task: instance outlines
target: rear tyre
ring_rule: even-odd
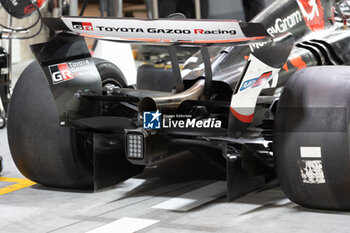
[[[102,82],[102,86],[107,88],[112,87],[122,88],[127,86],[127,83],[125,77],[119,68],[115,65],[105,60],[98,58],[94,58],[95,64],[100,74]]]
[[[16,165],[23,175],[32,180],[43,185],[62,188],[85,189],[90,189],[94,188],[93,165],[88,151],[84,151],[77,149],[79,143],[84,143],[67,127],[60,127],[59,122],[58,115],[54,99],[39,65],[37,62],[33,62],[24,71],[20,77],[14,89],[12,98],[8,114],[8,137],[11,154]],[[109,69],[108,74],[113,74],[113,69],[107,68],[114,66],[109,63],[101,59],[97,59],[96,65],[103,79],[106,71],[103,69]],[[116,78],[121,74],[116,73]]]
[[[350,67],[340,66],[325,67],[306,68],[294,74],[287,83],[281,96],[277,107],[273,142],[277,173],[281,187],[288,198],[292,201],[303,206],[312,208],[334,210],[350,210],[350,151],[349,147],[350,137],[349,131],[350,97]]]

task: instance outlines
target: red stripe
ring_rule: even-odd
[[[243,115],[234,110],[231,106],[230,109],[232,113],[236,118],[242,122],[246,123],[250,123],[252,122],[254,117],[254,113],[250,115]]]

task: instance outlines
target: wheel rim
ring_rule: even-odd
[[[120,82],[116,81],[115,79],[107,78],[108,79],[104,79],[102,82],[102,86],[103,88],[106,87],[112,87],[121,88],[123,87]]]
[[[117,81],[114,79],[108,78],[102,81],[102,86],[103,90],[105,90],[107,94],[108,95],[112,95],[113,90],[118,88],[122,88],[123,86]]]
[[[0,116],[0,129],[4,127],[5,125],[5,121],[4,117]]]

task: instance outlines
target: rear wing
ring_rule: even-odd
[[[263,48],[252,52],[252,55],[270,67],[280,68],[285,62],[294,43],[292,35],[272,38],[267,32],[262,24],[254,23],[244,23],[236,21],[226,20],[189,20],[169,19],[151,20],[119,18],[95,18],[73,17],[63,17],[59,18],[44,18],[43,21],[51,30],[64,32],[58,34],[48,42],[31,45],[31,50],[35,55],[44,73],[56,103],[61,125],[68,125],[71,120],[86,117],[99,116],[101,107],[99,102],[92,105],[79,97],[87,90],[91,93],[100,96],[102,92],[101,78],[84,40],[83,36],[99,39],[130,43],[154,44],[167,46],[172,67],[174,84],[176,93],[180,93],[185,89],[177,57],[175,45],[194,46],[200,47],[204,68],[204,74],[205,83],[203,95],[206,100],[210,98],[212,83],[212,61],[207,46],[216,45],[222,46],[245,45],[252,43],[264,43]],[[255,69],[261,69],[258,65]]]
[[[207,44],[245,44],[272,41],[272,38],[261,23],[244,23],[232,20],[203,20],[181,19],[158,19],[154,20],[129,18],[102,18],[80,17],[62,17],[60,18],[44,18],[43,21],[51,30],[58,31],[63,31],[74,34],[99,39],[112,40],[122,42],[135,43],[153,43],[166,45],[175,44],[191,44],[196,45]]]

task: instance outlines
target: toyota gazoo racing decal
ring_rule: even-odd
[[[297,0],[298,4],[307,26],[310,30],[315,31],[323,30],[325,28],[324,11],[323,7],[322,6],[321,0]]]
[[[93,31],[93,28],[92,23],[88,22],[72,22],[72,27],[77,30],[80,30]]]
[[[230,109],[232,113],[236,118],[242,122],[246,123],[250,123],[253,121],[256,103],[259,96],[261,92],[264,88],[270,88],[269,80],[278,79],[278,73],[280,69],[271,67],[261,61],[252,54],[249,57],[248,62],[249,62],[243,77],[240,85],[236,93],[232,97],[231,102]]]
[[[52,65],[48,67],[50,72],[53,84],[57,84],[74,79],[75,78],[83,76],[92,71],[94,65],[90,64],[89,60],[83,59],[85,60],[79,60]]]
[[[231,43],[265,39],[266,40],[270,38],[269,34],[264,29],[255,31],[248,29],[250,24],[244,24],[237,21],[229,20],[176,20],[172,19],[156,20],[128,19],[83,18],[71,17],[62,17],[61,19],[67,28],[71,31],[85,36],[89,36],[97,38],[102,38],[129,41],[156,42],[211,43]]]
[[[51,76],[53,84],[56,84],[73,79],[74,79],[74,75],[73,74],[70,70],[67,63],[62,63],[58,64],[49,66],[49,69]]]

